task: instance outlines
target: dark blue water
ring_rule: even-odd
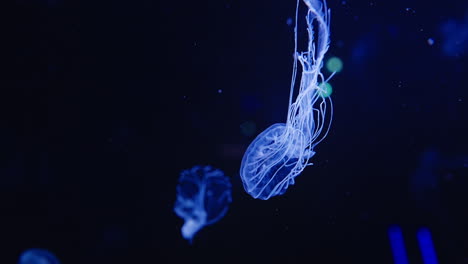
[[[294,15],[295,1],[240,0],[236,1],[44,1],[16,0],[4,34],[5,52],[14,54],[2,79],[0,175],[1,245],[0,263],[17,263],[20,253],[29,248],[45,248],[66,264],[123,263],[326,263],[395,263],[388,233],[390,227],[398,226],[402,231],[407,258],[410,264],[424,263],[417,234],[420,229],[429,230],[438,263],[468,263],[468,234],[466,208],[468,181],[468,4],[464,1],[394,1],[328,0],[331,11],[331,44],[325,60],[335,56],[343,61],[343,70],[332,78],[334,119],[329,135],[315,150],[311,163],[284,195],[266,201],[254,200],[244,192],[238,171],[244,151],[257,134],[272,124],[286,121],[293,52],[293,28],[288,21]],[[224,218],[199,232],[191,245],[179,235],[183,221],[173,213],[179,171],[206,163],[221,169],[231,178],[233,201]],[[299,48],[305,45],[305,30],[299,30]],[[299,17],[303,19],[305,10],[302,4]]]

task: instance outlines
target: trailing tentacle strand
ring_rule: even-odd
[[[273,196],[280,195],[286,192],[288,186],[294,184],[294,178],[302,172],[306,166],[311,165],[309,159],[315,155],[314,147],[327,136],[331,123],[333,114],[332,109],[332,102],[330,97],[324,97],[323,89],[319,84],[326,82],[321,71],[324,56],[329,46],[329,34],[330,13],[324,0],[303,0],[307,8],[306,22],[308,34],[307,51],[297,52],[297,23],[299,0],[296,7],[296,15],[294,33],[294,58],[287,119],[285,123],[278,123],[271,126],[260,134],[256,138],[249,146],[245,153],[241,164],[240,175],[245,189],[252,197],[266,200]],[[298,60],[302,69],[298,93],[293,103],[293,98],[298,68],[297,69]],[[317,27],[314,32],[314,21]]]

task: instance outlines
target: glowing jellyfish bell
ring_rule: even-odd
[[[44,249],[27,249],[29,250],[25,250],[20,256],[19,259],[18,264],[60,264],[60,263],[56,256],[55,256],[50,252]]]
[[[330,91],[325,90],[326,86],[319,84],[328,82],[320,71],[322,67],[324,57],[329,45],[329,21],[330,12],[327,8],[325,0],[303,0],[307,8],[306,20],[308,33],[308,42],[307,51],[297,52],[297,24],[299,0],[296,7],[295,31],[295,47],[293,69],[290,93],[288,114],[286,123],[280,123],[274,124],[257,136],[254,141],[250,144],[243,157],[240,170],[240,174],[244,188],[252,197],[265,200],[273,196],[281,195],[285,193],[289,185],[294,184],[294,178],[302,172],[306,166],[313,164],[308,161],[315,153],[314,149],[326,136],[329,130],[333,115]],[[299,92],[292,103],[297,72],[297,60],[301,65],[302,72],[299,87]],[[312,25],[315,20],[317,26],[315,32]]]
[[[229,179],[221,170],[212,168],[211,166],[195,166],[191,169],[182,171],[177,188],[177,193],[176,202],[174,207],[174,211],[177,215],[185,220],[185,222],[181,229],[182,236],[191,242],[196,233],[205,226],[213,224],[220,220],[225,215],[232,200],[231,195],[231,185]]]

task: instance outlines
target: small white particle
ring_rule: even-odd
[[[222,90],[220,89],[218,89],[218,93],[221,94],[222,92]]]
[[[293,22],[293,20],[290,16],[288,19],[287,17],[286,24],[289,26],[291,26]]]
[[[434,40],[431,38],[427,39],[427,41],[428,45],[432,46],[434,44]]]

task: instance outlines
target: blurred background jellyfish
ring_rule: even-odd
[[[468,156],[459,154],[455,155],[442,152],[436,148],[431,146],[422,151],[419,158],[418,164],[414,172],[409,178],[409,189],[410,197],[415,204],[416,208],[425,211],[431,212],[431,214],[443,217],[447,216],[446,210],[443,204],[443,189],[449,186],[444,186],[444,182],[449,183],[451,182],[456,183],[462,181],[460,175],[464,174],[463,169],[468,168]]]
[[[179,183],[177,187],[177,195],[174,210],[177,215],[185,220],[185,222],[181,229],[182,236],[191,242],[195,234],[202,228],[207,225],[213,224],[220,220],[225,215],[232,200],[231,193],[231,183],[221,170],[213,168],[210,166],[194,166],[193,168],[182,171],[179,179]]]
[[[329,46],[329,11],[324,0],[303,0],[307,8],[306,20],[308,35],[307,51],[297,52],[297,28],[299,0],[296,5],[295,27],[294,31],[295,47],[292,78],[291,82],[288,114],[286,123],[278,123],[274,124],[258,135],[254,141],[250,144],[243,157],[240,170],[240,175],[246,192],[255,198],[266,200],[273,196],[284,194],[289,185],[294,184],[294,178],[302,172],[306,166],[313,164],[308,161],[315,153],[315,146],[325,138],[329,130],[333,116],[331,96],[331,87],[323,84],[328,82],[320,71],[323,65],[324,56]],[[298,93],[293,101],[298,61],[300,62],[302,70]],[[314,31],[313,24],[317,25]]]
[[[58,264],[60,263],[56,256],[55,256],[50,252],[44,249],[28,249],[21,254],[19,259],[18,264]]]
[[[457,19],[453,18],[441,23],[440,27],[440,31],[442,36],[442,51],[445,56],[450,57],[461,57],[465,55],[468,50],[468,11],[467,9],[465,17],[461,19]]]

